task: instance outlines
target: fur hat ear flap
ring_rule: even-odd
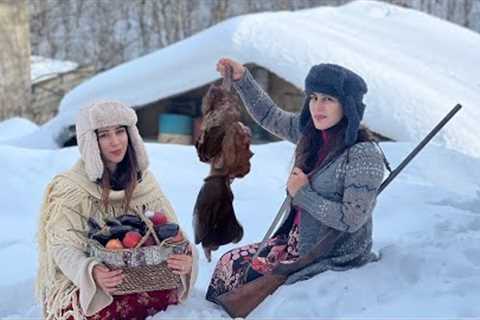
[[[139,133],[138,128],[135,126],[137,125],[133,125],[128,127],[128,132],[130,140],[130,142],[132,146],[135,151],[138,164],[140,171],[144,172],[148,167],[149,163],[144,143]]]
[[[83,140],[79,145],[81,155],[84,160],[86,172],[88,177],[91,181],[96,181],[101,178],[103,174],[104,168],[103,162],[101,158],[101,154],[99,149],[97,137],[95,131],[87,131],[79,138]]]
[[[357,140],[359,127],[361,119],[358,113],[357,108],[355,104],[356,103],[352,96],[347,96],[345,100],[342,105],[344,114],[347,120],[347,128],[345,132],[345,145],[348,146],[354,145]]]

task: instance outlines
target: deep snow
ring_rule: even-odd
[[[471,317],[480,315],[480,306],[477,302],[480,288],[480,217],[479,202],[480,160],[443,148],[428,146],[380,196],[374,214],[374,248],[382,252],[383,257],[379,262],[346,272],[327,272],[310,280],[281,288],[252,313],[252,317],[360,317],[364,318],[421,317]],[[0,316],[38,316],[39,308],[35,304],[32,291],[36,265],[35,234],[39,207],[45,186],[54,175],[70,167],[78,157],[78,149],[74,147],[58,150],[36,150],[0,145],[0,176],[5,186],[0,195],[0,211],[2,218],[2,232],[0,236],[0,254],[3,260],[0,278]],[[252,162],[252,171],[246,178],[234,181],[235,210],[246,231],[241,245],[262,239],[281,202],[292,157],[293,145],[285,142],[254,146],[255,155]],[[191,214],[196,195],[209,168],[198,161],[193,146],[148,144],[152,170],[176,210],[182,227],[192,237]],[[171,318],[198,318],[227,317],[220,309],[203,298],[216,260],[232,246],[226,246],[214,253],[212,264],[201,255],[200,272],[193,296],[185,305],[170,307],[167,312],[157,315],[158,319]],[[384,143],[383,148],[394,167],[415,146],[403,143]]]

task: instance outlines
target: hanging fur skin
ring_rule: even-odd
[[[210,176],[204,179],[204,184],[198,194],[193,213],[193,224],[196,244],[201,243],[208,261],[211,261],[211,251],[216,250],[220,246],[231,242],[235,243],[240,241],[243,236],[243,229],[236,218],[233,206],[233,195],[230,186],[234,178],[241,178],[250,172],[250,159],[254,154],[250,151],[251,137],[250,129],[240,122],[239,100],[231,91],[231,73],[226,75],[222,85],[212,85],[204,98],[202,107],[203,121],[201,134],[195,145],[200,161],[211,164]]]

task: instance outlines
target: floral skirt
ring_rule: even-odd
[[[256,252],[257,252],[261,243],[256,243],[233,249],[224,254],[218,262],[215,269],[209,286],[206,295],[207,300],[214,302],[216,297],[232,290],[240,286],[257,278],[270,271],[280,262],[292,262],[298,258],[298,244],[299,230],[297,224],[293,224],[292,228],[288,234],[282,234],[268,240],[266,245],[254,261],[251,261]],[[251,262],[251,267],[246,275],[248,266]]]
[[[173,289],[174,290],[165,290],[137,293],[113,296],[113,302],[109,305],[95,314],[85,318],[89,320],[115,320],[119,319],[142,320],[157,313],[158,312],[166,310],[169,305],[176,304],[178,303],[177,294],[177,290]]]

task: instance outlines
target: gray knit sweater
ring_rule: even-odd
[[[376,201],[377,190],[382,182],[384,174],[383,155],[374,143],[367,142],[356,144],[334,157],[331,153],[325,161],[325,165],[310,178],[310,182],[304,186],[297,192],[292,200],[292,206],[300,208],[301,212],[299,244],[299,252],[301,256],[307,254],[330,228],[342,231],[342,235],[328,257],[322,259],[290,276],[286,284],[313,277],[311,276],[327,270],[343,270],[361,265],[373,259],[371,252],[372,240],[372,214]],[[299,120],[299,114],[287,112],[279,108],[254,80],[251,74],[247,69],[244,77],[240,80],[234,82],[234,86],[239,94],[251,116],[264,128],[279,137],[297,144],[301,136]]]

